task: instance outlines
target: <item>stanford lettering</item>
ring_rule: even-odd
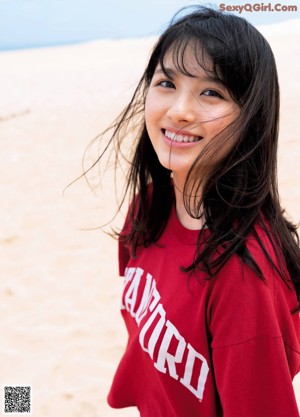
[[[150,273],[145,274],[143,268],[126,268],[125,275],[125,286],[123,296],[123,302],[121,308],[127,310],[135,320],[139,327],[143,318],[145,318],[140,330],[139,340],[141,347],[150,357],[153,361],[155,368],[160,372],[168,375],[182,384],[194,395],[202,402],[206,382],[209,370],[207,360],[188,343],[180,333],[173,323],[168,320],[166,316],[166,312],[161,302],[161,297],[156,287],[156,282]]]

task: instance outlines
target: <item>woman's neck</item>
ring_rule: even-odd
[[[173,176],[176,205],[176,211],[178,219],[183,226],[188,229],[193,230],[200,230],[204,225],[204,221],[203,217],[196,219],[190,216],[185,207],[183,195],[184,181],[180,181],[175,174]]]

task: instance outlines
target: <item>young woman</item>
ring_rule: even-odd
[[[119,252],[120,274],[125,276],[122,304],[122,312],[129,334],[126,350],[116,372],[108,398],[109,404],[117,408],[136,406],[143,417],[299,417],[291,379],[300,371],[300,334],[299,311],[300,285],[300,254],[295,227],[285,218],[279,202],[276,173],[279,103],[279,92],[275,61],[269,45],[260,33],[242,18],[200,7],[182,16],[176,17],[155,46],[144,74],[131,101],[115,124],[111,140],[119,151],[128,146],[129,136],[136,138],[127,181],[127,191],[131,190],[131,203],[123,230],[119,236]]]

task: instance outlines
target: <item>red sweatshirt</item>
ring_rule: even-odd
[[[260,278],[236,256],[231,257],[218,275],[210,280],[205,280],[204,274],[198,273],[192,277],[181,271],[179,267],[191,264],[199,231],[186,230],[179,222],[174,207],[166,228],[158,242],[147,248],[140,249],[135,260],[130,255],[130,251],[121,244],[119,254],[120,272],[125,278],[121,310],[129,335],[127,347],[116,372],[108,398],[109,405],[116,408],[137,406],[142,417],[299,417],[292,381],[293,377],[300,371],[300,325],[299,314],[291,315],[290,311],[297,305],[295,292],[286,285],[266,259],[255,238],[248,238],[247,246],[264,274],[265,282]],[[277,263],[274,252],[266,236],[258,229],[260,236],[272,259]]]

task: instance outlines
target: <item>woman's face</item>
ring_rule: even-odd
[[[209,161],[209,166],[228,152],[234,144],[234,138],[230,139],[222,148],[218,147],[218,140],[217,135],[236,119],[239,113],[239,108],[223,85],[216,80],[209,77],[196,61],[190,48],[185,53],[185,67],[194,77],[187,76],[178,71],[174,64],[171,52],[165,58],[164,63],[168,76],[166,76],[158,64],[154,74],[147,94],[145,106],[145,118],[147,130],[152,144],[160,162],[166,168],[172,170],[174,176],[185,178],[195,160],[208,143],[215,140],[216,144],[214,152],[213,161]]]

